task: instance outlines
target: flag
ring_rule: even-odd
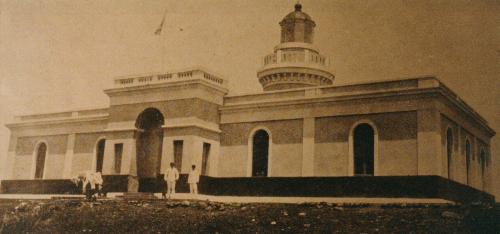
[[[162,20],[159,26],[154,33],[156,35],[161,35],[161,34],[163,27],[165,19],[165,15],[164,15]]]
[[[165,13],[163,15],[163,19],[161,19],[160,27],[159,25],[155,32],[155,35],[161,35],[161,31],[163,30],[163,25],[165,22],[165,16],[167,12],[165,9]]]

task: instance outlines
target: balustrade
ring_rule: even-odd
[[[203,79],[220,85],[224,85],[225,80],[216,76],[203,71],[204,70],[189,70],[191,71],[186,71],[175,73],[167,73],[163,74],[134,77],[119,78],[114,80],[116,87],[127,87],[131,86],[142,85],[152,83],[161,83],[168,82],[171,80],[175,80],[180,79],[184,80]]]
[[[263,63],[265,67],[266,66],[273,64],[282,63],[299,63],[314,64],[318,64],[323,66],[327,65],[327,61],[325,57],[321,55],[314,53],[308,53],[305,51],[282,51],[279,60],[277,54],[275,53],[266,56],[265,55]]]

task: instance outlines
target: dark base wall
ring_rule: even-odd
[[[59,179],[54,179],[52,180],[5,180],[1,181],[1,185],[0,192],[4,194],[81,194],[82,188],[77,186],[69,180]],[[137,188],[139,192],[162,192],[165,188],[165,184],[163,180],[163,175],[161,175],[156,179],[153,178],[149,179],[137,179],[137,177],[128,175],[103,175],[103,187],[106,192],[136,192]],[[176,187],[176,191],[182,193],[189,192],[189,187],[187,184],[187,174],[181,174]]]
[[[222,178],[202,177],[200,183],[200,189],[201,193],[216,195],[229,195],[236,196],[240,195],[249,196],[294,196],[317,197],[370,197],[393,198],[440,198],[453,201],[465,203],[469,203],[477,201],[490,202],[494,202],[494,197],[491,195],[468,186],[463,185],[438,176],[382,176],[370,177],[306,177],[292,178],[280,177],[272,178],[265,177],[259,178]]]
[[[438,176],[392,176],[358,177],[263,177],[218,178],[201,176],[199,188],[200,193],[212,195],[241,196],[294,196],[317,197],[370,197],[393,198],[439,198],[464,203],[469,203],[478,201],[487,202],[494,202],[494,197],[489,194]],[[13,194],[18,193],[47,194],[74,194],[79,193],[78,188],[68,180],[3,180],[1,186],[1,192]],[[104,187],[107,192],[125,192],[130,191],[130,184],[137,183],[137,179],[131,176],[123,175],[114,175],[112,176],[104,176]],[[154,179],[141,179],[139,185],[139,192],[162,192],[165,187],[161,177]],[[176,191],[181,193],[189,191],[187,183],[187,175],[183,174],[177,183]]]
[[[43,180],[2,180],[1,185],[0,192],[4,194],[81,194],[82,189],[76,185],[68,179],[67,180],[61,179],[45,179]],[[106,187],[106,190],[112,192],[116,191],[123,192],[128,191],[129,186],[135,179],[134,177],[126,175],[107,175],[103,177],[103,182]]]

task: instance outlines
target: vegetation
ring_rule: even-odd
[[[410,205],[385,205],[379,206],[356,204],[341,205],[325,203],[303,204],[231,204],[193,201],[137,200],[101,200],[94,202],[88,202],[81,200],[36,200],[32,201],[0,200],[0,213],[3,217],[0,233],[429,233],[499,233],[499,205],[492,206]]]

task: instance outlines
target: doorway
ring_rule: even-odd
[[[264,130],[259,130],[253,135],[252,158],[252,176],[261,177],[267,177],[268,173],[269,139],[269,134]]]
[[[354,175],[369,176],[374,176],[374,131],[372,127],[368,124],[359,124],[354,130]]]
[[[138,129],[136,135],[136,155],[137,175],[139,179],[139,191],[148,192],[155,190],[157,178],[159,178],[161,165],[163,134],[162,126],[164,123],[164,118],[161,112],[155,108],[147,108],[138,117],[136,121],[136,128]]]

